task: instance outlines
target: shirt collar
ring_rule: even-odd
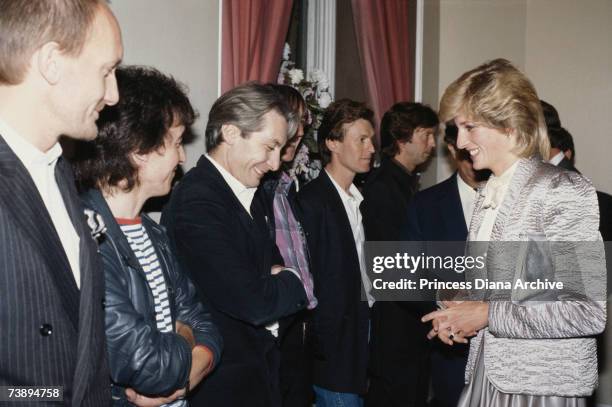
[[[410,176],[413,177],[420,175],[420,174],[409,171],[406,167],[393,157],[387,157],[388,161],[396,168],[401,171],[401,172]]]
[[[9,147],[27,168],[36,165],[54,165],[62,153],[62,149],[60,143],[56,142],[47,152],[43,152],[17,133],[12,127],[1,118],[0,119],[0,133]]]
[[[250,213],[250,207],[255,193],[257,189],[256,187],[246,187],[228,171],[223,167],[213,158],[209,155],[205,153],[205,157],[215,166],[234,194],[249,213]]]
[[[330,173],[326,170],[325,170],[332,183],[337,190],[340,196],[343,201],[349,201],[353,199],[357,201],[357,204],[360,204],[364,199],[362,195],[356,186],[352,182],[350,186],[348,193],[341,187],[336,182]]]
[[[549,160],[549,163],[554,165],[557,166],[562,161],[565,156],[563,152],[561,151],[558,153],[553,157]]]
[[[294,180],[287,172],[283,171],[282,170],[279,176],[279,183],[288,184],[289,184],[295,181]]]
[[[472,187],[463,180],[459,173],[456,174],[458,185],[459,190],[467,194],[467,193],[474,194],[476,193],[476,189]]]
[[[285,195],[287,195],[291,187],[291,186],[295,181],[289,174],[284,171],[281,171],[281,173],[278,178],[278,181],[276,189],[277,192],[281,192]]]

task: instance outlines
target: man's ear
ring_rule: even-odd
[[[65,58],[61,51],[58,43],[54,42],[47,42],[33,54],[31,62],[31,67],[38,70],[41,75],[50,85],[54,85],[58,83],[61,77],[61,71],[63,67]]]
[[[147,162],[148,162],[149,154],[142,154],[135,152],[131,153],[130,154],[130,158],[135,165],[139,166]]]
[[[221,134],[223,138],[223,141],[232,146],[241,136],[242,138],[240,129],[236,126],[232,124],[224,124],[221,128]]]
[[[399,153],[403,153],[406,148],[408,148],[408,144],[411,144],[411,141],[405,140],[406,141],[395,140],[392,142],[396,143],[397,150]]]
[[[447,143],[447,148],[452,158],[455,160],[457,159],[457,151],[455,147],[451,144]]]
[[[325,142],[326,146],[330,152],[336,152],[338,148],[338,140],[328,139],[326,139]]]

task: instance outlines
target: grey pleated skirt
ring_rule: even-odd
[[[542,396],[504,393],[497,389],[488,379],[485,368],[484,359],[484,348],[485,344],[484,340],[477,356],[476,365],[470,381],[464,389],[458,403],[458,407],[586,407],[586,399],[574,397]]]

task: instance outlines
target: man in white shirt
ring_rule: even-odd
[[[105,2],[100,0],[33,1],[27,0],[0,0],[0,175],[0,274],[0,331],[5,332],[0,338],[0,386],[63,386],[63,393],[55,398],[71,405],[107,405],[110,401],[109,375],[105,357],[103,313],[103,275],[96,252],[97,248],[77,197],[71,170],[61,155],[60,135],[83,140],[94,139],[97,134],[96,120],[100,111],[107,105],[115,104],[119,98],[113,71],[122,58],[123,51],[119,26]]]
[[[224,350],[219,366],[192,395],[192,404],[213,407],[240,407],[245,406],[280,407],[278,338],[276,330],[278,318],[298,312],[307,305],[307,297],[297,272],[283,267],[282,258],[269,232],[266,216],[267,208],[256,190],[264,174],[279,169],[280,152],[287,139],[295,133],[298,119],[271,86],[251,83],[234,88],[222,95],[213,105],[209,114],[205,137],[208,154],[201,157],[196,166],[185,175],[175,189],[162,218],[183,268],[190,274],[224,339]]]
[[[374,135],[373,112],[363,104],[344,99],[335,102],[328,107],[318,132],[319,148],[323,161],[324,169],[317,178],[300,190],[298,198],[311,257],[311,266],[318,306],[313,310],[312,325],[309,334],[314,350],[314,386],[317,407],[342,405],[349,406],[361,406],[367,385],[366,374],[368,354],[369,321],[370,307],[375,303],[371,293],[372,285],[366,273],[364,251],[365,235],[359,205],[364,198],[353,183],[355,175],[369,171],[374,150],[373,139]]]

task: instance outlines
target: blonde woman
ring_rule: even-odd
[[[465,73],[448,87],[441,100],[440,115],[442,123],[453,119],[459,130],[457,146],[468,151],[476,169],[490,169],[493,174],[476,199],[468,241],[483,241],[486,265],[481,278],[514,280],[529,267],[544,275],[581,277],[586,294],[567,290],[555,298],[553,290],[544,291],[547,301],[517,301],[518,291],[491,291],[479,301],[448,301],[445,308],[426,315],[422,321],[432,321],[433,328],[429,335],[451,345],[455,342],[467,342],[467,337],[473,336],[466,371],[466,386],[459,402],[459,406],[583,406],[597,384],[597,362],[595,336],[605,327],[605,269],[598,226],[599,215],[595,191],[591,183],[580,175],[544,163],[541,157],[548,157],[549,144],[539,99],[531,82],[507,60],[497,59]],[[509,242],[531,242],[544,241],[550,244],[552,256],[530,252],[523,263],[518,261]],[[572,247],[570,251],[558,252],[559,242]],[[471,291],[470,298],[477,298],[484,293]]]

